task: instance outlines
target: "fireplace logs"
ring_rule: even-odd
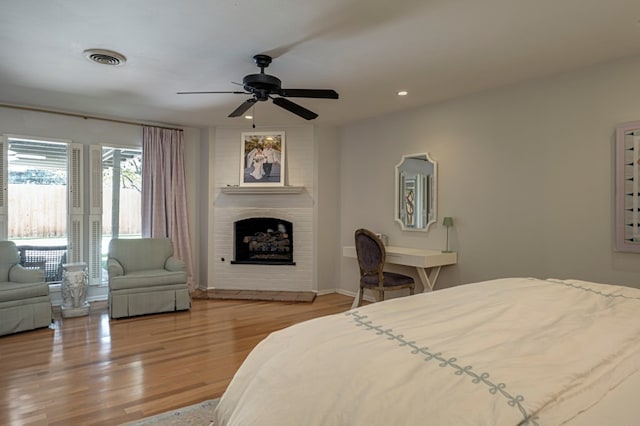
[[[251,218],[238,221],[234,223],[235,241],[235,259],[230,263],[235,264],[289,265],[296,265],[293,261],[293,228],[291,222],[275,218]]]

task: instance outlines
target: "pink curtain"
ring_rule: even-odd
[[[152,238],[167,237],[173,241],[175,256],[186,262],[189,287],[194,290],[192,257],[189,238],[184,163],[183,131],[175,130],[144,126],[142,144],[142,169],[143,173],[142,190],[142,237]]]

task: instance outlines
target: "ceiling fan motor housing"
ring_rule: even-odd
[[[243,86],[246,91],[256,95],[259,101],[267,101],[269,94],[278,93],[281,91],[281,80],[274,76],[261,73],[259,74],[252,74],[248,75],[243,78]]]

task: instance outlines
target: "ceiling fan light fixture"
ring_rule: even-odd
[[[408,95],[408,91],[404,90],[401,90],[396,93],[399,96],[406,96]]]
[[[103,49],[87,49],[83,51],[83,55],[89,60],[96,63],[103,65],[116,66],[123,66],[126,62],[126,57],[119,53],[114,51]]]
[[[260,69],[260,74],[251,74],[244,76],[241,85],[245,91],[210,91],[188,92],[177,92],[177,94],[190,94],[223,93],[249,95],[252,97],[248,98],[227,116],[231,118],[244,116],[243,117],[250,119],[254,117],[248,117],[244,114],[258,102],[262,102],[270,100],[276,105],[307,120],[313,120],[319,115],[286,98],[306,98],[329,99],[339,99],[339,95],[335,90],[329,89],[282,89],[281,80],[275,76],[264,73],[264,68],[268,67],[272,60],[270,56],[261,54],[254,56],[254,60]]]

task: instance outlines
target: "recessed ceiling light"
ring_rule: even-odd
[[[399,96],[407,96],[408,94],[408,92],[404,90],[400,91],[398,91],[397,94]]]
[[[89,60],[96,63],[104,65],[116,66],[120,66],[125,64],[126,60],[125,56],[117,52],[109,50],[101,49],[88,49],[83,51],[83,55]]]

